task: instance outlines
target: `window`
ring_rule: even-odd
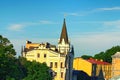
[[[37,57],[40,58],[40,54],[38,52]]]
[[[46,58],[46,56],[48,55],[44,54],[44,58]]]
[[[55,68],[57,68],[57,62],[55,62]]]
[[[62,69],[63,67],[63,63],[62,61],[60,66],[61,66]]]
[[[61,72],[61,78],[63,78],[63,72]]]
[[[54,67],[53,66],[53,62],[50,62],[50,68]]]

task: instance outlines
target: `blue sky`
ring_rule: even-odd
[[[93,55],[100,52],[112,47],[120,44],[120,4],[120,0],[0,0],[0,34],[7,38],[13,43],[18,55],[20,55],[20,49],[22,45],[25,45],[25,41],[28,40],[35,42],[41,43],[42,42],[49,42],[52,44],[57,44],[60,34],[63,22],[64,16],[65,14],[66,21],[69,37],[71,44],[73,44],[75,48],[75,57],[77,57],[83,55]]]

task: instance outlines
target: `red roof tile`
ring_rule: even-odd
[[[109,65],[111,63],[101,61],[99,60],[93,59],[91,58],[87,60],[89,62],[93,64],[97,64],[104,65]]]

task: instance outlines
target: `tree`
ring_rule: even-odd
[[[12,56],[12,57],[16,55],[16,53],[13,47],[13,43],[12,45],[11,43],[8,39],[3,37],[0,35],[0,55],[7,55]]]
[[[8,39],[3,37],[3,36],[0,35],[0,80],[15,80],[13,79],[18,80],[22,79],[21,78],[21,72],[19,66],[17,64],[17,59],[15,57],[16,52],[15,51],[12,44],[11,43]]]
[[[120,52],[120,46],[113,46],[113,47],[109,49],[104,52],[101,52],[95,55],[94,58],[98,59],[102,59],[107,62],[111,63],[112,61],[112,54],[113,56],[116,52]]]
[[[103,59],[104,61],[104,55],[105,57],[104,53],[105,54],[104,52],[100,52],[100,53],[94,55],[94,58],[99,60]]]
[[[85,59],[94,58],[92,56],[86,55],[82,55],[81,58]]]
[[[52,80],[52,78],[49,72],[50,68],[44,63],[40,63],[35,61],[31,62],[30,61],[26,61],[25,64],[23,64],[26,68],[27,72],[27,76],[22,80]]]

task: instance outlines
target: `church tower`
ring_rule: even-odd
[[[68,39],[68,37],[66,25],[65,18],[64,20],[62,30],[58,44],[58,50],[60,53],[67,54],[69,52],[70,48],[70,43]]]

